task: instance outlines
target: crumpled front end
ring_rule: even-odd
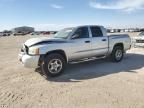
[[[36,55],[32,56],[34,55],[29,55],[28,52],[28,47],[25,45],[24,44],[21,50],[20,54],[18,54],[18,60],[25,66],[23,67],[30,68],[37,68],[38,67],[38,63],[39,61],[40,55]]]

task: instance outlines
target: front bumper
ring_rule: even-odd
[[[18,56],[19,61],[25,66],[23,67],[30,68],[37,68],[38,66],[38,64],[40,56],[39,55],[37,56],[31,56],[24,53],[20,53]]]

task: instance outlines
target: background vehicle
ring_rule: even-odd
[[[0,32],[0,36],[10,36],[11,35],[11,31],[10,31],[4,30],[6,31]]]
[[[55,34],[53,38],[42,37],[40,38],[36,38],[28,40],[23,44],[23,49],[22,47],[21,52],[19,55],[19,60],[23,63],[25,67],[34,68],[38,67],[39,65],[41,68],[43,73],[47,76],[56,76],[60,74],[64,71],[65,65],[68,63],[75,63],[89,60],[94,59],[98,59],[108,57],[110,56],[112,61],[115,62],[119,62],[123,59],[123,55],[131,46],[131,40],[128,35],[112,35],[108,36],[106,33],[106,29],[102,26],[79,26],[77,27],[64,29]]]
[[[29,33],[32,35],[40,35],[40,32],[31,32],[33,33]]]
[[[133,38],[133,43],[134,47],[144,47],[144,32],[141,32],[138,36]]]
[[[23,36],[29,33],[21,32],[16,32],[18,33],[13,33],[13,36]]]

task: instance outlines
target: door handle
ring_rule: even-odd
[[[106,39],[102,39],[102,41],[108,41]]]
[[[85,41],[85,43],[90,43],[90,41]]]

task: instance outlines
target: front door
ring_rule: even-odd
[[[82,27],[78,28],[72,36],[71,41],[71,45],[70,49],[69,49],[71,53],[70,54],[70,59],[74,60],[76,59],[80,59],[91,56],[91,47],[92,49],[91,39],[89,35],[89,32],[88,27]]]

